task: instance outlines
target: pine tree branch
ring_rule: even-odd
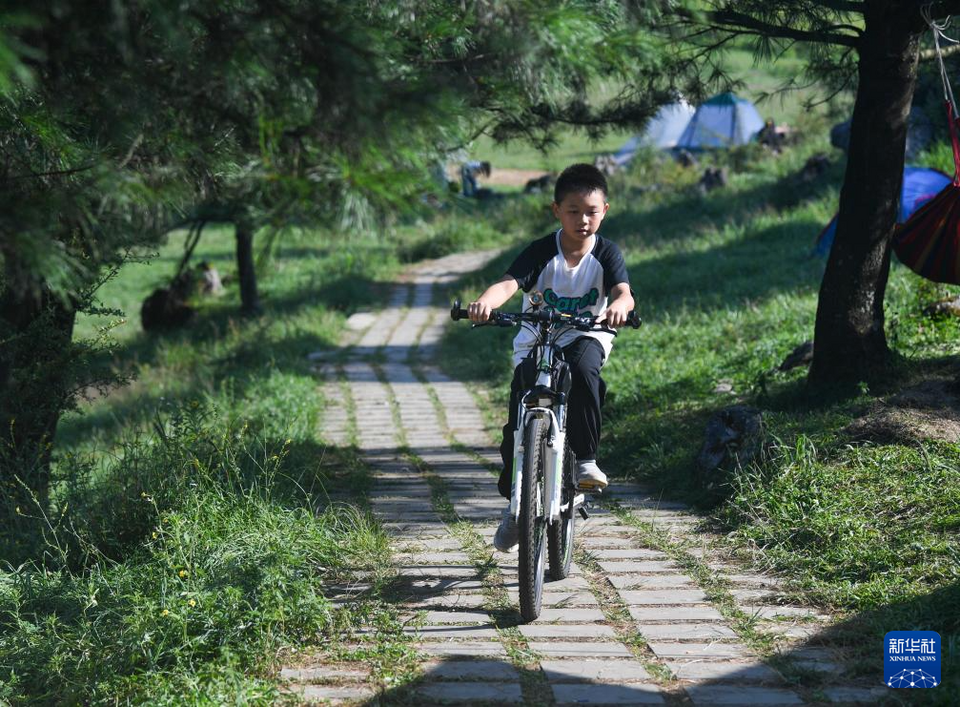
[[[708,18],[717,30],[750,34],[809,42],[856,47],[859,42],[859,36],[832,31],[839,29],[858,29],[848,25],[837,25],[821,30],[805,30],[767,23],[749,15],[730,10],[722,10],[708,13]]]
[[[935,59],[937,55],[935,48],[930,48],[921,51],[919,54],[920,61],[929,61]],[[943,57],[951,56],[960,53],[960,44],[954,44],[940,49]]]

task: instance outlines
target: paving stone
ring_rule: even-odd
[[[281,680],[293,681],[306,683],[339,680],[350,680],[359,681],[366,680],[369,676],[369,668],[348,667],[339,665],[319,665],[319,666],[295,668],[282,668],[280,675]]]
[[[567,623],[605,621],[603,613],[598,609],[547,608],[541,610],[540,616],[537,620],[538,623],[555,622],[565,622]]]
[[[477,577],[477,569],[472,565],[460,566],[454,565],[434,564],[432,565],[403,565],[398,568],[398,576],[403,577],[431,578],[435,577],[440,578],[459,578],[468,579]]]
[[[428,681],[451,680],[506,681],[518,680],[519,676],[515,668],[508,663],[494,660],[451,660],[424,666],[424,679]]]
[[[595,624],[523,624],[518,627],[524,637],[532,639],[549,638],[564,638],[571,640],[604,638],[615,639],[616,635],[610,626]]]
[[[541,661],[540,666],[550,683],[560,683],[590,681],[600,681],[618,683],[649,680],[650,676],[641,664],[632,660],[618,660],[613,659],[604,661],[594,660],[549,660]]]
[[[839,656],[832,651],[822,648],[794,648],[788,653],[783,654],[793,665],[803,670],[818,673],[842,673],[844,669],[843,663],[838,660]]]
[[[647,640],[709,640],[723,638],[736,638],[737,634],[728,627],[718,623],[666,623],[662,624],[638,624],[637,629]]]
[[[595,548],[608,548],[625,549],[630,547],[630,539],[614,536],[603,536],[589,535],[585,536],[581,535],[579,541],[584,547],[591,551]]]
[[[783,587],[783,581],[776,577],[766,575],[754,574],[727,574],[725,578],[728,581],[736,585],[753,586],[757,586],[771,588]]]
[[[651,560],[647,561],[637,560],[620,560],[618,561],[600,561],[599,563],[602,569],[608,573],[676,573],[679,569],[676,563],[668,561],[661,561]]]
[[[632,618],[640,622],[661,621],[721,621],[724,617],[712,606],[689,605],[691,606],[659,607],[630,607],[629,611]]]
[[[501,643],[490,641],[464,641],[460,642],[440,642],[422,643],[417,645],[417,649],[429,655],[451,657],[474,658],[480,656],[506,656],[506,651]]]
[[[416,696],[444,703],[495,702],[518,703],[522,702],[520,683],[496,683],[464,682],[440,683],[424,684],[416,689]]]
[[[544,592],[542,596],[542,603],[544,607],[569,607],[586,605],[597,606],[598,602],[596,598],[592,593],[584,591],[576,592],[565,591],[563,592]],[[514,591],[509,593],[509,597],[512,604],[519,604],[519,597],[518,592]],[[542,613],[548,610],[543,609]]]
[[[636,529],[628,526],[620,525],[595,525],[593,526],[584,527],[581,531],[585,536],[592,537],[612,536],[616,537],[627,536],[631,536],[637,533]]]
[[[374,510],[378,511],[382,510],[412,512],[433,512],[433,505],[427,500],[416,498],[411,498],[405,499],[374,496],[371,502],[371,506]]]
[[[590,529],[596,527],[607,525],[616,526],[622,526],[624,525],[617,516],[604,510],[595,510],[591,512],[588,520],[579,524],[581,529]]]
[[[437,552],[419,553],[399,556],[399,561],[404,564],[416,565],[429,564],[455,564],[464,565],[470,563],[470,558],[463,552],[454,550],[449,552]]]
[[[375,694],[374,689],[366,686],[336,686],[305,685],[295,688],[295,692],[303,699],[307,701],[329,701],[352,700],[366,700],[372,698]]]
[[[628,658],[633,656],[621,643],[603,642],[582,642],[554,641],[552,642],[528,642],[529,647],[534,651],[546,657],[579,657],[590,658],[621,657]]]
[[[808,608],[791,606],[768,606],[751,607],[745,608],[746,613],[766,619],[789,618],[816,619],[825,619],[825,617]]]
[[[745,645],[732,643],[694,643],[660,642],[653,641],[648,644],[658,658],[665,659],[707,659],[740,658],[749,656],[749,650]]]
[[[393,532],[410,534],[421,537],[444,537],[450,532],[444,523],[439,521],[435,523],[425,522],[386,522],[382,524],[385,529]]]
[[[417,627],[407,627],[403,629],[403,633],[416,635],[422,640],[460,640],[464,639],[497,641],[500,636],[491,624],[482,626],[469,626],[435,625]]]
[[[557,705],[584,704],[607,705],[665,704],[662,694],[656,685],[641,684],[627,685],[599,684],[553,684],[552,688]]]
[[[681,575],[672,575],[660,574],[658,575],[612,575],[607,578],[615,588],[622,589],[630,588],[645,589],[686,588],[696,587],[694,583],[689,577]]]
[[[549,582],[544,582],[544,593],[567,592],[571,590],[589,590],[589,584],[586,579],[581,576],[571,576],[559,581]],[[509,591],[518,591],[519,583],[514,580],[509,580],[504,583],[505,588]]]
[[[414,543],[416,547],[439,551],[445,549],[458,550],[462,547],[459,540],[452,536],[444,536],[442,537],[434,537],[424,538]]]
[[[694,705],[735,705],[739,706],[756,705],[787,705],[802,704],[802,700],[794,693],[785,689],[777,688],[742,686],[727,686],[708,684],[687,686],[686,691]]]
[[[701,590],[683,589],[679,590],[619,590],[620,597],[629,605],[662,605],[695,604],[706,603],[707,599],[705,594]]]
[[[824,687],[822,691],[831,702],[876,704],[884,700],[888,695],[888,688],[883,687],[871,688],[847,686]]]
[[[692,662],[667,662],[667,666],[678,679],[699,681],[703,680],[722,681],[736,683],[779,683],[783,681],[781,675],[764,663],[741,663],[721,662],[697,660]]]
[[[798,640],[802,639],[805,640],[814,639],[824,630],[823,627],[815,624],[807,625],[795,625],[779,622],[761,622],[756,625],[757,630],[772,636],[784,639]]]
[[[638,559],[644,559],[655,560],[666,559],[666,555],[661,552],[655,550],[643,548],[639,549],[635,548],[601,548],[590,551],[597,559],[605,560]]]
[[[452,592],[460,593],[465,591],[482,590],[484,587],[483,581],[476,579],[468,579],[442,578],[440,579],[425,581],[415,581],[404,587],[404,590],[415,593],[429,593]]]
[[[446,611],[434,610],[426,613],[424,620],[426,625],[459,624],[484,623],[491,623],[491,618],[488,612],[484,611]]]
[[[730,592],[738,602],[746,604],[753,604],[776,599],[779,595],[775,592],[767,589],[735,589]]]

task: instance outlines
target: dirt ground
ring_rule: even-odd
[[[960,442],[960,386],[953,380],[935,379],[926,381],[904,390],[884,402],[878,404],[864,416],[850,424],[844,431],[854,441],[869,441],[880,443],[916,444],[928,439],[940,440],[955,443]]]
[[[529,170],[502,168],[498,168],[494,166],[489,177],[478,176],[477,180],[480,187],[523,187],[531,179],[538,178],[548,173],[542,170]],[[447,169],[448,180],[459,182],[460,178],[460,165],[449,165]]]

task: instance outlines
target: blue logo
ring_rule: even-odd
[[[940,637],[938,633],[933,631],[891,631],[884,636],[884,683],[890,688],[928,688],[938,686],[941,682]]]

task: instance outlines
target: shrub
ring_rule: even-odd
[[[228,423],[197,402],[156,423],[153,435],[126,443],[112,464],[98,473],[88,460],[78,460],[70,484],[62,489],[59,517],[50,520],[22,508],[20,532],[43,530],[45,558],[0,572],[0,700],[49,702],[163,701],[187,694],[207,695],[196,699],[219,703],[218,695],[243,693],[248,699],[268,703],[277,696],[272,681],[260,679],[270,667],[265,658],[295,642],[315,642],[349,617],[338,615],[322,593],[325,583],[345,580],[360,569],[386,565],[387,543],[368,517],[352,507],[337,505],[315,515],[309,498],[283,479],[284,448],[272,449],[250,435],[244,426]]]

